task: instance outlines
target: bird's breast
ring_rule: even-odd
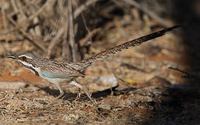
[[[55,73],[50,72],[46,71],[42,71],[41,74],[43,77],[53,78],[57,76],[57,74]]]

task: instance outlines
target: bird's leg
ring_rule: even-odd
[[[75,99],[75,100],[79,100],[81,96],[82,92],[81,94],[81,90],[82,89],[78,88],[79,90],[77,91],[79,91]]]
[[[54,83],[59,91],[59,93],[60,93],[58,97],[55,97],[59,99],[60,98],[64,95],[64,92],[61,88],[59,83]]]
[[[78,83],[76,83],[78,82],[74,80],[72,81],[68,84],[73,85],[79,88],[84,91],[84,92],[87,96],[92,102],[94,102],[96,101],[92,99],[91,94],[87,91],[89,90],[84,89],[86,88],[84,87]],[[77,95],[80,96],[80,94]]]

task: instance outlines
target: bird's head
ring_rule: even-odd
[[[33,57],[26,55],[21,55],[17,56],[9,56],[7,57],[15,60],[19,63],[21,64],[28,69],[37,75],[39,75],[38,71],[39,72],[38,66],[37,68],[34,64]]]
[[[7,57],[15,60],[21,64],[26,67],[34,67],[32,63],[31,63],[33,59],[31,56],[25,55],[21,55],[17,56],[9,56]]]

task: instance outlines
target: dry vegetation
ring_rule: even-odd
[[[166,10],[172,10],[172,2],[159,0],[148,1],[128,0],[51,0],[0,0],[0,7],[1,11],[0,16],[0,99],[0,124],[92,124],[143,125],[150,124],[155,125],[166,124],[198,124],[199,120],[193,117],[199,117],[199,108],[197,104],[200,103],[198,90],[190,87],[182,76],[185,75],[196,80],[196,76],[178,71],[179,69],[172,70],[169,67],[179,68],[183,70],[189,69],[185,46],[177,36],[181,36],[180,32],[171,33],[144,45],[131,49],[126,50],[108,60],[96,63],[87,69],[86,77],[77,79],[80,83],[86,86],[93,94],[96,104],[93,103],[83,94],[80,99],[75,99],[79,90],[72,86],[66,84],[62,86],[66,92],[65,96],[61,99],[56,99],[58,92],[54,87],[14,62],[5,58],[9,54],[30,54],[58,60],[73,61],[78,61],[82,59],[93,55],[105,49],[120,44],[129,39],[138,37],[157,30],[174,24],[170,16],[172,12]],[[192,113],[191,106],[196,111]],[[191,100],[190,96],[194,97]]]

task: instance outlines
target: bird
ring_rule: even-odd
[[[176,25],[168,28],[165,28],[162,30],[155,32],[149,34],[138,38],[127,41],[122,44],[118,45],[114,47],[103,51],[95,55],[78,62],[74,62],[58,61],[41,57],[30,56],[26,55],[11,55],[7,57],[15,60],[33,72],[40,77],[47,80],[48,81],[56,86],[60,93],[58,97],[60,97],[59,98],[63,96],[64,92],[60,86],[60,84],[65,82],[69,82],[83,90],[83,86],[78,83],[74,80],[78,77],[85,76],[84,71],[95,62],[99,60],[103,60],[122,51],[122,50],[141,45],[141,44],[156,38],[160,37],[173,30],[180,27],[180,25]],[[87,91],[85,91],[85,92],[91,100],[91,96],[89,95]]]

